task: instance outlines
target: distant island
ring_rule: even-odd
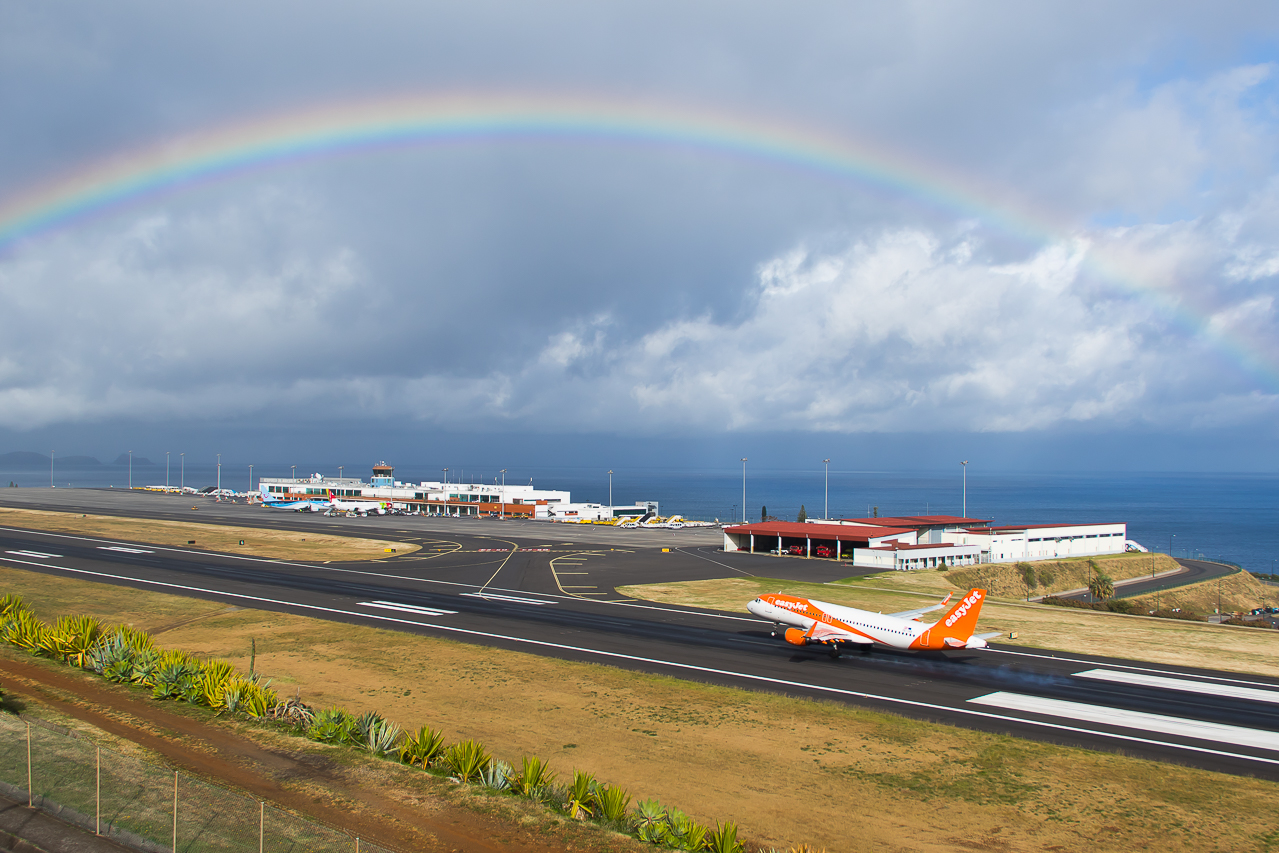
[[[150,466],[155,464],[146,458],[134,455],[132,458],[132,464],[135,466]],[[114,461],[112,465],[125,466],[131,462],[128,452],[120,454]]]
[[[41,453],[25,451],[17,451],[0,455],[0,470],[20,471],[31,470],[48,470],[50,462],[50,456]],[[95,457],[79,455],[77,456],[56,457],[55,464],[60,467],[66,466],[78,468],[102,466],[101,462]]]

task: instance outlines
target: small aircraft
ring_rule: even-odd
[[[940,603],[919,609],[889,614],[879,613],[776,593],[762,595],[746,605],[749,612],[785,628],[783,638],[787,643],[797,646],[817,645],[828,647],[831,657],[839,657],[841,644],[852,645],[868,653],[874,643],[904,650],[978,649],[987,647],[987,640],[1000,633],[973,635],[982,604],[987,594],[986,590],[972,589],[939,620],[931,625],[914,620],[919,616],[949,605],[952,593]]]

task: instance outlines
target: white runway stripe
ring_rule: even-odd
[[[537,605],[545,605],[554,604],[554,601],[528,598],[496,594],[484,592],[475,592],[473,593],[463,593],[462,595],[490,600]]]
[[[1094,669],[1073,674],[1077,677],[1132,685],[1196,693],[1214,696],[1245,699],[1279,704],[1279,688],[1268,690],[1236,685],[1199,681],[1146,674],[1102,669]]]
[[[1279,733],[1274,732],[1128,710],[1005,692],[997,692],[969,700],[975,704],[1119,727],[1275,751],[1279,751]]]
[[[98,550],[108,550],[127,553],[138,554],[150,554],[154,553],[153,551],[135,548],[120,546],[98,546]]]
[[[6,551],[6,553],[18,556],[22,556],[42,559],[57,558],[63,555],[23,550],[13,550],[11,551]]]
[[[429,616],[455,615],[457,611],[426,607],[383,601],[372,601],[368,602],[359,602],[360,605],[365,606],[415,614]]]

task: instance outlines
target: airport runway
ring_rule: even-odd
[[[618,536],[608,545],[595,541],[615,531],[555,525],[390,517],[352,521],[349,532],[390,534],[423,544],[422,552],[367,563],[309,564],[225,555],[78,536],[0,528],[0,563],[26,569],[397,630],[734,686],[828,699],[1022,737],[1127,753],[1233,773],[1279,778],[1279,680],[1012,647],[921,655],[885,650],[833,659],[823,652],[795,649],[770,636],[771,626],[752,617],[627,600],[613,589],[627,583],[758,574],[793,576],[841,570],[837,563],[721,553],[706,540],[675,546]],[[304,517],[241,506],[224,520],[243,524],[251,517],[267,526],[314,525]],[[132,506],[126,514],[157,515]]]

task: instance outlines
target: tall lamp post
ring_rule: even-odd
[[[444,485],[448,484],[447,476],[448,470],[447,466],[446,468],[443,468]]]
[[[250,463],[249,468],[249,487],[248,491],[251,492],[254,490],[253,483],[253,471],[254,465]]]
[[[741,458],[742,466],[742,520],[745,524],[746,501],[745,499],[746,493],[746,464],[748,460],[746,457]]]
[[[180,490],[184,490],[184,473],[185,453],[181,451],[180,456]]]
[[[339,466],[339,480],[343,479],[343,474],[344,466]]]
[[[51,449],[50,470],[50,485],[51,489],[55,488],[54,481],[54,457],[55,451]]]
[[[166,491],[170,486],[170,451],[166,451]]]
[[[130,449],[128,452],[128,486],[131,491],[132,488],[131,466],[132,456],[132,452]]]
[[[296,480],[296,465],[292,465],[294,466],[291,466],[291,479]]]
[[[501,469],[500,472],[502,476],[502,482],[500,498],[500,520],[504,520],[505,495],[504,486],[505,474],[508,469]]]
[[[219,501],[221,500],[220,473],[220,453],[216,454],[217,460],[217,480],[216,478],[218,495],[217,500]]]
[[[612,468],[608,472],[609,478],[609,501],[610,513],[612,513],[613,501],[613,489],[612,484],[613,472]]]
[[[1170,534],[1170,542],[1169,555],[1171,559],[1173,556],[1173,541],[1175,538],[1175,534]]]
[[[824,513],[823,518],[829,520],[829,467],[830,459],[828,458],[823,460],[825,467],[825,492]]]
[[[964,518],[967,518],[966,503],[966,466],[968,465],[968,461],[966,460],[961,462],[963,474],[963,493],[962,514]]]

